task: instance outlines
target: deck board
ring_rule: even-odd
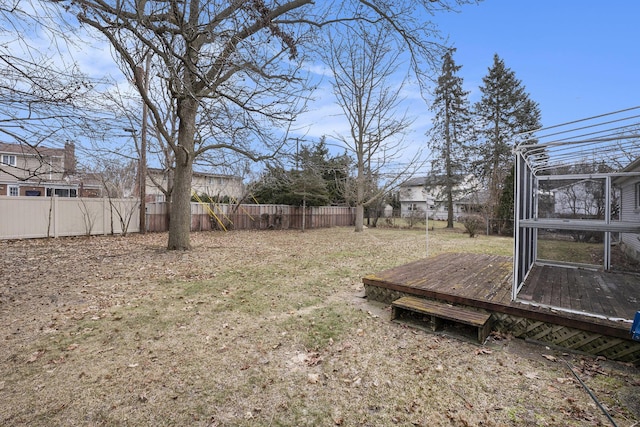
[[[583,276],[585,273],[584,271],[580,270],[575,278],[575,288],[576,295],[573,299],[573,309],[577,311],[582,310],[589,312],[593,312],[594,310],[589,297],[586,287],[579,285],[584,282]]]
[[[631,319],[640,308],[640,276],[632,274],[613,273],[541,264],[533,266],[520,292],[521,301],[511,301],[512,283],[512,257],[477,254],[460,254],[448,253],[420,260],[364,277],[363,282],[369,285],[385,287],[389,289],[419,296],[438,299],[455,304],[464,304],[484,309],[572,327],[576,327],[623,338],[627,337],[630,324],[612,319]],[[557,306],[568,311],[550,309]]]

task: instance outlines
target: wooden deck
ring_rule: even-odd
[[[540,338],[546,333],[533,331],[541,324],[571,329],[578,332],[562,332],[563,337],[556,337],[556,341],[572,341],[588,342],[590,338],[581,333],[595,334],[615,339],[618,345],[634,347],[637,342],[631,341],[631,323],[636,311],[640,310],[640,276],[636,274],[595,271],[577,268],[542,265],[536,265],[532,270],[519,294],[517,302],[511,300],[513,269],[511,257],[471,254],[444,254],[424,259],[364,277],[363,281],[367,297],[389,303],[401,295],[414,295],[488,311],[496,317],[509,318],[511,323],[525,329],[529,337]],[[598,349],[608,344],[598,344]],[[622,349],[627,353],[635,352]]]
[[[481,308],[488,308],[494,305],[508,305],[510,300],[512,276],[512,257],[491,256],[472,254],[444,254],[439,256],[420,260],[362,278],[365,285],[381,286],[389,289],[451,302],[463,304],[474,302]]]
[[[595,271],[582,268],[572,268],[538,264],[533,267],[523,287],[518,295],[518,299],[524,302],[528,301],[538,303],[545,306],[555,306],[579,313],[589,313],[614,319],[623,319],[631,322],[635,314],[640,308],[640,275],[629,273]]]

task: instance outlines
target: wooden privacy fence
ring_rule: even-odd
[[[0,196],[0,239],[13,239],[116,234],[139,231],[139,199],[80,198],[50,197],[16,197]],[[236,205],[191,203],[191,231],[243,229],[302,229],[304,224],[304,229],[323,228],[338,226],[351,226],[355,224],[355,209],[347,207],[311,207],[306,209],[304,219],[302,207],[279,205]],[[146,203],[147,232],[160,232],[167,231],[169,226],[168,203]],[[124,228],[121,219],[126,223]]]
[[[345,207],[310,207],[306,209],[303,220],[303,207],[283,205],[239,205],[191,203],[191,231],[200,231],[230,229],[241,230],[256,229],[302,229],[304,224],[304,229],[323,228],[338,226],[350,226],[355,225],[355,208]],[[147,229],[151,232],[158,232],[167,231],[169,226],[168,203],[147,203]]]
[[[139,203],[137,199],[122,199],[90,198],[46,197],[16,197],[0,196],[0,239],[13,239],[54,237],[88,235],[123,234],[121,218],[125,220],[125,232],[139,232]]]

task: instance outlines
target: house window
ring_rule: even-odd
[[[635,188],[636,209],[640,209],[640,183],[636,183]]]
[[[8,186],[8,195],[14,197],[19,196],[19,187],[17,186]]]
[[[3,154],[1,158],[1,163],[5,165],[14,166],[16,166],[16,156],[14,155],[9,155]]]
[[[58,188],[54,189],[50,187],[46,189],[46,197],[51,197],[52,193],[54,196],[61,197],[77,197],[77,190],[75,189],[70,189]]]

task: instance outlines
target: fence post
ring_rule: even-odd
[[[58,223],[59,213],[59,208],[58,197],[54,195],[52,195],[53,199],[53,236],[54,238],[58,238],[59,222]]]
[[[109,227],[109,223],[108,219],[109,215],[107,213],[107,207],[108,205],[105,197],[103,197],[102,200],[102,214],[103,222],[102,220],[103,226],[103,235],[107,235],[108,233],[107,231]],[[111,209],[108,210],[111,211]]]

